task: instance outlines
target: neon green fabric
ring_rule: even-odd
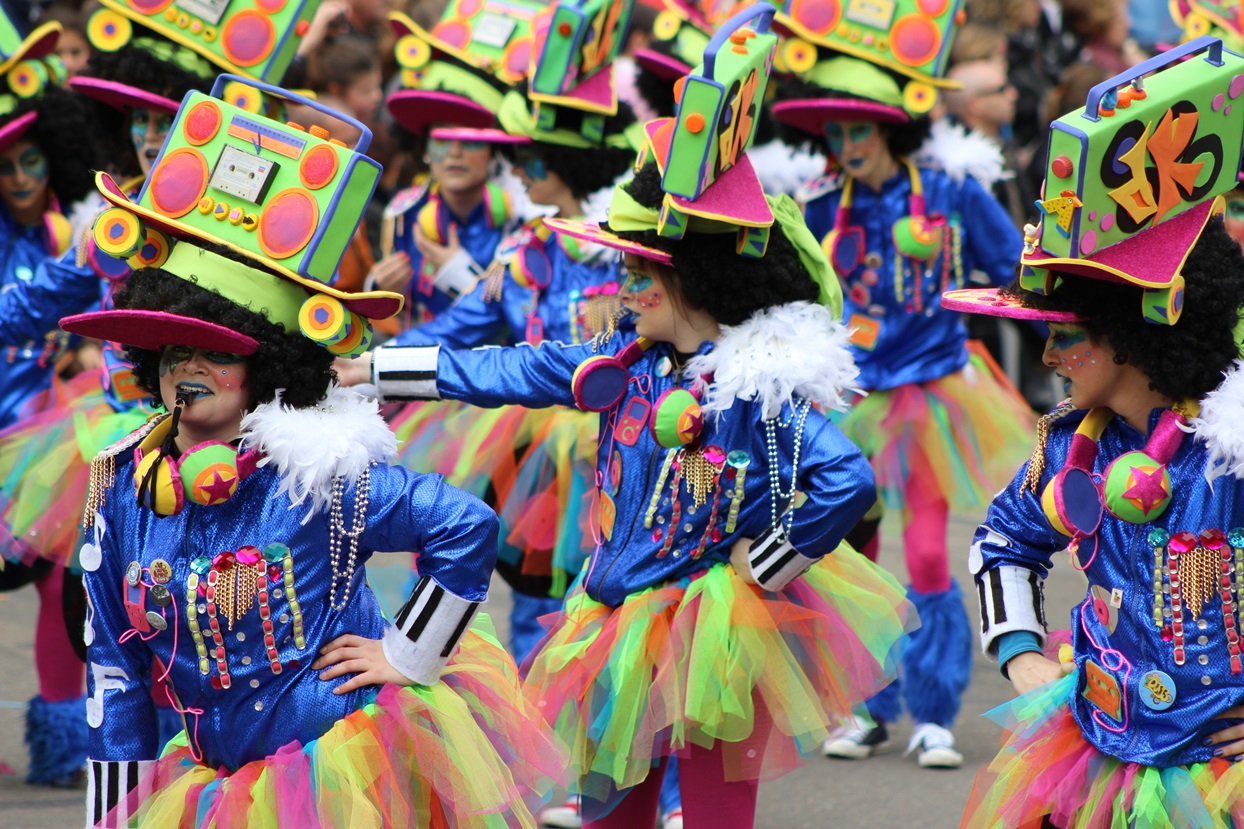
[[[299,331],[299,310],[309,295],[307,290],[293,282],[221,256],[188,243],[176,243],[162,269],[226,298],[261,315],[290,333]]]
[[[818,62],[808,74],[806,80],[824,89],[846,93],[857,97],[900,108],[904,107],[902,91],[894,78],[873,64],[855,58],[845,57],[837,57]]]
[[[532,112],[529,108],[527,99],[519,92],[509,92],[503,99],[497,113],[498,120],[507,133],[545,143],[575,148],[588,149],[599,148],[602,144],[587,141],[578,131],[561,128],[550,131],[537,130]],[[642,125],[634,123],[621,132],[604,135],[603,146],[612,148],[637,150],[642,146],[643,136]]]

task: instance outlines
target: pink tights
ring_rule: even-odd
[[[680,788],[686,829],[753,829],[759,782],[753,781],[726,782],[720,741],[711,750],[692,745],[686,753],[679,755]],[[642,782],[631,790],[622,802],[606,818],[585,822],[584,829],[648,829],[656,826],[660,792],[667,760],[663,758]]]
[[[918,473],[912,475],[906,483],[904,493],[905,507],[904,512],[905,524],[903,532],[906,564],[914,591],[921,594],[941,593],[950,589],[951,585],[947,547],[948,504],[935,487],[926,482],[929,478]]]
[[[64,581],[64,567],[59,563],[53,570],[35,582],[40,600],[36,626],[34,655],[41,698],[50,703],[66,701],[81,696],[84,690],[85,667],[76,654],[69,638],[72,634],[66,629],[62,600]]]

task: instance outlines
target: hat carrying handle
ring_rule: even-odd
[[[231,82],[239,83],[287,101],[307,106],[317,111],[349,125],[359,130],[360,136],[352,149],[361,154],[366,152],[370,145],[373,135],[370,129],[357,119],[328,107],[314,100],[302,96],[282,88],[239,75],[222,74],[217,77],[210,93],[211,97],[223,100],[225,86]]]
[[[758,3],[734,15],[721,26],[705,48],[703,55],[703,78],[714,78],[714,64],[717,51],[730,42],[729,38],[746,23],[755,18],[761,18],[757,28],[759,34],[767,34],[776,11],[769,3]]]
[[[1175,64],[1203,50],[1208,50],[1205,60],[1213,66],[1223,66],[1222,54],[1223,44],[1220,39],[1208,35],[1204,35],[1136,65],[1126,71],[1092,87],[1087,96],[1083,118],[1095,122],[1102,118],[1099,109],[1102,99],[1115,90],[1128,83],[1141,79],[1146,75]]]

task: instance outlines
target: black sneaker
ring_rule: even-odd
[[[857,760],[867,758],[874,754],[882,753],[891,747],[888,734],[883,721],[872,722],[856,716],[854,723],[841,727],[834,731],[824,743],[822,749],[824,755],[832,758]]]

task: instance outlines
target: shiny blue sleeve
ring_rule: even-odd
[[[129,559],[123,546],[125,527],[97,520],[95,534],[99,565],[93,571],[89,569],[90,556],[84,551],[84,582],[88,599],[88,615],[85,634],[87,645],[87,719],[90,726],[88,756],[97,761],[148,760],[157,758],[159,749],[157,715],[150,691],[153,654],[136,633],[121,643],[122,636],[132,629],[125,607],[126,569]]]
[[[418,473],[399,466],[380,465],[372,468],[368,510],[368,524],[363,540],[370,549],[385,551],[415,551],[419,553],[419,574],[432,578],[443,587],[463,599],[477,602],[486,599],[491,574],[497,555],[498,520],[496,514],[479,499],[446,483],[440,475]],[[348,492],[345,504],[353,503]]]
[[[472,292],[462,297],[445,311],[423,325],[411,328],[396,336],[392,342],[399,346],[440,344],[453,349],[469,348],[495,341],[497,337],[508,333],[505,329],[507,324],[502,301],[485,301],[483,281]]]
[[[815,558],[833,552],[846,534],[876,502],[875,478],[872,468],[859,449],[825,418],[814,412],[809,415],[808,426],[814,426],[813,418],[820,422],[814,433],[804,435],[798,489],[807,495],[807,500],[793,512],[789,535],[792,545],[804,556]]]
[[[1017,276],[1017,267],[1023,248],[1023,238],[1006,211],[990,193],[969,175],[960,188],[959,211],[963,218],[965,267],[969,273],[973,270],[983,271],[994,285],[1003,286],[1008,284]]]
[[[75,252],[71,250],[58,259],[46,258],[38,264],[30,280],[14,280],[6,290],[0,293],[0,346],[18,345],[33,340],[40,340],[50,331],[56,330],[62,317],[86,311],[98,304],[102,296],[101,280],[89,266],[78,267],[75,263]]]
[[[995,653],[1001,635],[1016,631],[1029,631],[1044,641],[1046,630],[1042,583],[1048,574],[1054,555],[1067,546],[1069,539],[1053,529],[1042,508],[1040,495],[1050,476],[1049,469],[1058,470],[1062,465],[1047,461],[1047,470],[1035,493],[1026,488],[1027,462],[1009,486],[995,497],[989,508],[985,521],[976,530],[969,555],[969,566],[976,583],[981,613],[982,647],[986,653]]]

